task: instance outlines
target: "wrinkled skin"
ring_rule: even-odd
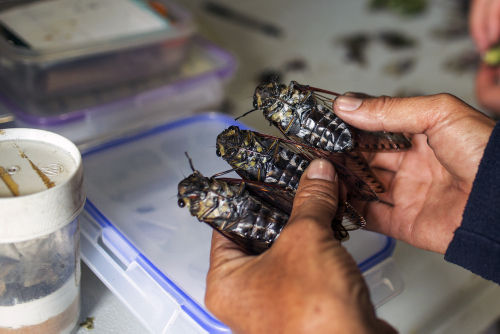
[[[334,237],[328,223],[335,213],[338,199],[338,183],[328,162],[319,167],[316,159],[302,176],[290,220],[271,249],[258,256],[249,256],[241,252],[235,245],[216,234],[213,235],[210,268],[207,279],[206,306],[236,333],[267,333],[271,327],[275,333],[377,333],[394,332],[393,328],[376,318],[366,285],[353,259]],[[399,131],[413,134],[414,150],[401,153],[380,153],[369,156],[372,165],[379,176],[388,186],[388,192],[382,195],[379,203],[357,203],[367,218],[367,228],[389,235],[421,248],[444,254],[461,219],[482,155],[496,122],[449,94],[410,98],[393,98],[385,97],[357,99],[351,96],[338,98],[334,103],[334,111],[349,124],[370,131]]]
[[[206,307],[236,333],[371,333],[395,332],[386,323],[376,318],[373,306],[370,301],[368,289],[354,260],[335,237],[329,223],[335,214],[338,201],[338,181],[332,165],[324,160],[315,160],[303,175],[295,199],[291,217],[280,236],[269,250],[258,256],[248,256],[239,249],[237,245],[215,233],[213,234],[209,273],[207,278]]]
[[[401,153],[389,154],[380,153],[371,155],[368,159],[375,172],[388,188],[388,192],[379,195],[381,201],[377,203],[358,203],[357,208],[367,220],[367,228],[393,237],[420,248],[444,254],[462,220],[462,215],[483,153],[496,122],[450,94],[439,94],[431,96],[404,98],[381,97],[358,100],[353,97],[342,97],[334,102],[334,111],[349,124],[371,131],[400,131],[413,134],[413,150]],[[351,109],[360,103],[362,104],[353,111],[344,111],[343,105],[349,105]],[[352,93],[348,95],[360,96]]]

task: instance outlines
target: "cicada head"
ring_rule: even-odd
[[[209,182],[207,178],[197,171],[193,171],[195,172],[181,181],[178,186],[178,205],[182,208],[187,206],[190,211],[192,215],[196,216],[200,210],[200,206],[201,202],[205,199],[209,190]]]
[[[263,110],[272,106],[280,96],[283,89],[287,90],[286,89],[286,85],[280,84],[278,83],[276,78],[273,78],[270,83],[266,84],[262,84],[256,87],[253,99],[253,104],[254,108]]]
[[[238,153],[239,149],[241,145],[242,138],[241,131],[238,126],[231,126],[226,129],[217,136],[216,149],[217,149],[216,154],[220,157],[227,161],[229,160],[233,160]]]

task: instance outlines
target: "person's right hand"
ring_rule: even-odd
[[[471,12],[469,18],[469,25],[471,34],[474,41],[478,48],[480,53],[483,53],[500,42],[500,0],[473,0],[471,6]],[[480,104],[500,117],[500,67],[492,68],[482,63],[477,73],[475,87],[477,97]]]
[[[454,232],[461,224],[463,212],[469,196],[485,148],[495,124],[494,120],[479,112],[452,95],[441,94],[437,95],[407,98],[392,98],[387,96],[359,99],[352,96],[342,96],[337,98],[333,104],[335,113],[347,123],[361,129],[372,131],[402,132],[413,134],[413,150],[400,153],[383,153],[373,154],[369,159],[374,171],[387,186],[388,192],[379,195],[380,202],[360,202],[357,207],[366,219],[368,229],[388,235],[420,248],[444,254],[453,237]]]

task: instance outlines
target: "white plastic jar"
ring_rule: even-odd
[[[78,222],[78,215],[83,208],[85,197],[83,182],[83,172],[80,152],[72,142],[61,136],[47,131],[32,129],[0,129],[0,332],[17,333],[69,333],[76,328],[80,311],[80,234]]]

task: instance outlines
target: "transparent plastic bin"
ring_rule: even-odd
[[[166,29],[131,33],[122,38],[118,37],[107,40],[91,40],[77,44],[68,44],[51,48],[30,47],[16,41],[24,36],[13,36],[9,28],[0,22],[0,89],[6,93],[15,95],[22,99],[35,99],[50,96],[58,96],[100,89],[124,82],[132,82],[159,72],[168,73],[177,68],[185,58],[187,45],[195,29],[190,13],[177,4],[167,0],[155,0],[154,2],[168,9],[168,14],[166,18],[168,25]],[[46,1],[12,1],[9,8],[0,8],[0,16],[6,11],[11,11],[22,6],[37,6]],[[71,28],[64,18],[56,17],[54,25],[62,30],[66,29],[71,36]],[[80,1],[81,8],[96,6],[87,0]],[[143,0],[130,0],[132,2],[151,3]],[[40,29],[44,29],[46,25],[40,23]],[[52,37],[48,32],[46,38]]]
[[[16,127],[27,127],[43,129],[60,134],[78,144],[97,140],[104,141],[128,131],[147,128],[154,124],[162,124],[172,119],[194,113],[195,111],[219,106],[223,99],[223,83],[233,75],[236,65],[236,59],[225,50],[196,35],[189,43],[185,60],[177,70],[167,75],[160,73],[143,79],[133,84],[126,83],[98,91],[61,97],[48,98],[37,101],[18,99],[0,92],[0,113],[10,114]]]
[[[0,267],[2,273],[0,279],[0,332],[12,330],[40,331],[68,333],[76,327],[80,312],[80,274],[79,231],[78,218],[64,227],[48,235],[30,240],[12,243],[0,243]]]
[[[82,259],[111,290],[152,333],[220,333],[229,332],[228,328],[212,316],[204,307],[205,281],[209,265],[209,253],[212,229],[189,214],[188,210],[179,208],[177,202],[177,185],[184,177],[192,172],[184,152],[188,152],[193,160],[194,167],[207,176],[229,169],[228,164],[215,155],[215,138],[222,130],[231,125],[244,126],[231,118],[217,113],[209,113],[190,117],[167,124],[148,131],[108,142],[84,151],[83,160],[88,201],[82,215]],[[345,246],[356,260],[369,285],[373,302],[377,307],[402,291],[403,282],[391,256],[396,242],[388,237],[368,231],[354,231]]]

